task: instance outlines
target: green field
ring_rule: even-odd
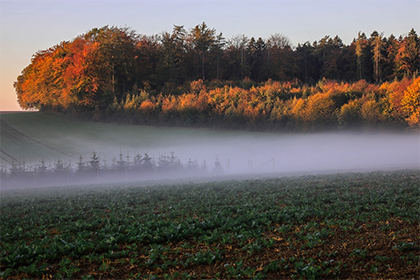
[[[420,276],[419,257],[420,243],[419,220],[420,215],[419,171],[357,173],[217,182],[196,182],[148,186],[133,183],[113,185],[81,186],[70,188],[50,188],[19,191],[1,191],[0,276],[4,279],[47,279],[51,278],[98,279],[232,279],[236,278],[269,279],[416,279]]]

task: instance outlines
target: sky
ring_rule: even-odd
[[[346,45],[350,44],[360,31],[369,36],[375,30],[387,37],[392,34],[396,36],[406,35],[413,27],[419,35],[420,29],[420,0],[238,0],[66,0],[0,0],[0,111],[11,111],[20,110],[13,85],[23,69],[30,63],[32,55],[41,50],[47,49],[63,41],[69,41],[93,28],[105,26],[129,27],[138,34],[153,35],[166,31],[170,32],[174,25],[182,25],[188,30],[203,22],[228,39],[236,35],[267,38],[277,33],[287,36],[295,47],[300,43],[317,41],[327,35],[334,37],[338,35]]]

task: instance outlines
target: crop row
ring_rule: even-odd
[[[362,174],[347,174],[294,177],[179,184],[141,187],[133,183],[115,186],[89,186],[66,189],[57,188],[33,191],[2,191],[0,224],[1,230],[0,277],[27,278],[136,278],[140,279],[167,278],[286,278],[294,277],[306,279],[359,277],[364,278],[412,278],[419,275],[418,254],[420,247],[419,226],[420,208],[419,171],[399,171]]]

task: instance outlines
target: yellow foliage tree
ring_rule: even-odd
[[[311,95],[308,99],[307,105],[304,114],[304,119],[309,123],[325,125],[329,125],[334,122],[336,118],[334,113],[335,107],[330,95],[326,93],[316,93],[318,94]]]
[[[369,124],[373,125],[381,121],[382,121],[382,116],[380,112],[380,108],[377,102],[373,99],[368,99],[362,103],[360,111],[363,119],[367,124]]]
[[[407,117],[405,119],[410,126],[411,127],[416,129],[420,129],[420,104],[419,106],[420,100],[420,77],[413,80],[412,85],[408,86],[401,101],[402,108]]]
[[[400,81],[387,82],[381,85],[380,90],[383,90],[387,96],[388,102],[390,106],[389,110],[390,115],[396,120],[403,120],[405,115],[402,104],[402,99],[406,90],[408,86],[412,83],[410,79],[405,78]]]
[[[360,112],[360,104],[359,100],[352,100],[348,103],[343,105],[340,110],[340,122],[342,127],[351,127],[359,125],[361,121]]]
[[[303,119],[303,115],[305,106],[305,102],[303,99],[299,98],[296,98],[292,99],[290,114],[295,118],[293,119],[295,119],[299,121]]]

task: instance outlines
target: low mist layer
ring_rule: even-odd
[[[28,187],[32,186],[101,183],[165,179],[176,179],[188,177],[206,177],[210,176],[256,174],[324,173],[403,169],[420,169],[419,135],[415,134],[400,135],[383,133],[375,134],[330,133],[299,135],[257,134],[243,135],[237,135],[205,137],[192,137],[181,142],[176,142],[172,145],[155,146],[143,149],[147,151],[142,155],[141,148],[125,147],[120,149],[101,147],[97,154],[80,157],[78,162],[59,160],[48,165],[44,161],[32,167],[20,166],[18,170],[15,163],[9,170],[2,168],[3,187]],[[25,175],[25,180],[14,180],[13,176],[20,173]],[[99,147],[92,142],[88,143],[92,148]]]
[[[216,131],[204,129],[175,128],[121,125],[74,121],[59,116],[40,113],[25,113],[21,114],[1,114],[1,152],[2,178],[9,176],[11,172],[18,172],[34,173],[46,167],[52,171],[61,165],[73,171],[78,169],[81,162],[89,167],[92,160],[97,161],[95,168],[108,170],[120,162],[125,161],[124,166],[116,167],[124,170],[122,180],[160,179],[166,177],[186,177],[206,174],[215,175],[216,164],[222,170],[216,174],[232,175],[241,174],[340,172],[403,169],[420,169],[420,135],[416,133],[391,133],[343,132],[304,134],[250,132],[240,131]],[[139,174],[132,167],[137,156],[143,159],[150,157],[149,161],[153,163],[153,173]],[[160,161],[175,154],[177,165],[189,172],[165,172]],[[205,172],[191,172],[191,167],[205,169]],[[126,176],[127,166],[133,177]],[[159,168],[161,172],[154,172]]]
[[[201,140],[199,144],[195,141],[171,146],[165,148],[176,153],[182,158],[213,159],[217,157],[228,172],[235,173],[266,172],[304,172],[390,169],[420,168],[420,139],[418,134],[407,134],[403,135],[387,133],[367,134],[346,133],[327,133],[287,135],[275,134],[269,135],[265,134],[248,136],[239,135],[222,138],[216,137]]]

